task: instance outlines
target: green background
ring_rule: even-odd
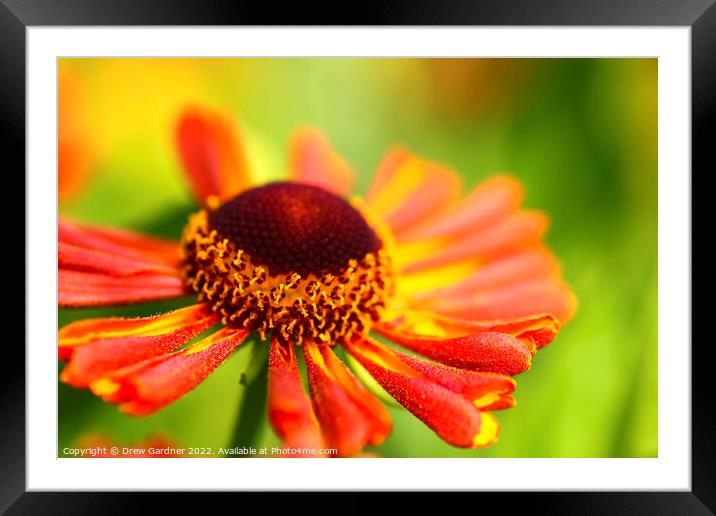
[[[78,99],[63,116],[73,116],[85,130],[86,144],[96,150],[93,170],[76,199],[60,203],[60,212],[84,221],[110,224],[178,239],[187,214],[195,209],[174,151],[172,131],[179,110],[189,102],[231,110],[244,125],[253,169],[260,180],[282,177],[287,165],[287,139],[297,126],[308,124],[321,129],[359,174],[359,192],[364,192],[383,153],[397,143],[460,172],[467,188],[496,172],[509,172],[525,183],[527,207],[545,210],[552,220],[547,242],[561,261],[565,277],[579,300],[578,313],[552,344],[537,354],[529,371],[518,376],[517,407],[497,413],[502,429],[499,441],[488,449],[466,450],[449,447],[407,411],[390,406],[395,428],[385,443],[373,450],[384,457],[655,457],[657,453],[657,61],[653,59],[505,59],[449,60],[385,59],[60,60],[60,71],[72,74]],[[86,391],[59,384],[59,449],[77,444],[80,438],[96,431],[122,444],[138,443],[154,432],[164,433],[183,446],[211,447],[228,446],[244,388],[238,381],[249,360],[250,346],[244,346],[193,392],[150,417],[126,416]],[[129,307],[94,309],[59,309],[59,327],[79,318],[112,315],[145,315],[185,305],[188,299]],[[270,445],[278,441],[262,418],[256,445]]]

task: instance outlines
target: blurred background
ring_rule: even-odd
[[[188,104],[202,104],[234,112],[245,129],[252,168],[259,180],[283,177],[287,166],[287,141],[295,127],[308,124],[321,129],[359,174],[358,193],[365,191],[384,151],[400,143],[423,157],[443,163],[462,173],[466,189],[494,173],[509,172],[525,183],[526,206],[546,211],[553,221],[546,240],[563,264],[564,276],[580,299],[577,315],[552,344],[537,354],[531,370],[517,377],[517,407],[497,414],[503,428],[499,441],[488,449],[462,450],[445,444],[407,411],[389,406],[395,428],[386,442],[372,450],[383,457],[657,457],[657,59],[286,59],[59,59],[59,213],[89,222],[113,225],[178,239],[188,214],[195,210],[172,142],[177,114]],[[59,449],[75,445],[88,435],[101,434],[120,443],[138,443],[157,431],[183,446],[228,447],[244,388],[238,381],[251,353],[243,347],[194,391],[151,417],[128,417],[86,391],[59,384]],[[186,305],[186,299],[130,307],[59,310],[59,325],[85,317],[147,315]],[[269,446],[279,441],[263,421],[256,446]]]

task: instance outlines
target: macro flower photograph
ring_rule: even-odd
[[[58,336],[58,457],[241,458],[446,458],[657,457],[657,59],[331,58],[64,58],[58,60]]]

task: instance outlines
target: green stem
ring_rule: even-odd
[[[263,342],[257,339],[252,343],[251,358],[244,372],[242,372],[240,382],[243,387],[243,392],[236,421],[233,429],[229,447],[248,447],[254,445],[259,432],[262,427],[266,417],[266,409],[268,374],[268,346]]]

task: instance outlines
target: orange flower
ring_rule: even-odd
[[[335,354],[340,346],[387,391],[448,443],[461,447],[486,447],[496,441],[500,425],[490,411],[512,407],[515,382],[509,377],[529,369],[534,351],[550,342],[574,310],[574,298],[561,278],[557,262],[540,241],[548,225],[543,213],[521,210],[522,192],[519,182],[506,176],[489,179],[463,197],[459,177],[448,169],[399,149],[387,154],[365,199],[343,199],[353,183],[352,170],[319,132],[302,128],[291,141],[289,181],[252,186],[239,130],[224,114],[196,107],[185,112],[176,129],[179,154],[202,209],[189,219],[180,243],[64,220],[59,226],[59,305],[71,307],[135,303],[196,293],[198,303],[166,314],[136,319],[107,318],[77,321],[59,331],[59,357],[68,362],[60,378],[71,385],[87,388],[131,415],[151,414],[190,391],[226,359],[254,330],[269,343],[268,413],[272,426],[288,448],[335,448],[341,456],[358,454],[366,445],[382,443],[392,428],[388,412]],[[311,400],[304,393],[295,355],[300,347],[305,358]],[[375,339],[373,333],[432,360],[426,361],[404,353]],[[222,329],[186,348],[181,346],[217,323]]]

